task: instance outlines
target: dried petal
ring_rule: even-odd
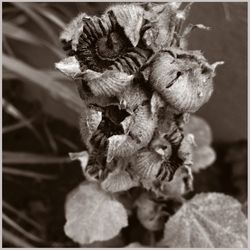
[[[185,166],[180,166],[176,171],[173,178],[170,182],[164,182],[162,185],[160,190],[158,190],[158,195],[163,195],[169,197],[176,197],[181,196],[193,190],[193,178],[190,167]]]
[[[83,152],[79,152],[69,153],[69,156],[71,160],[79,160],[81,164],[81,167],[83,171],[84,172],[88,163],[89,157],[89,155],[87,151],[81,151]]]
[[[75,56],[71,56],[64,59],[57,63],[55,63],[55,67],[68,77],[75,79],[77,75],[81,73],[80,65],[78,61]]]
[[[130,5],[117,5],[112,7],[107,11],[111,10],[113,12],[116,19],[119,25],[123,28],[126,35],[134,47],[136,47],[140,39],[140,31],[142,26],[143,20],[143,14],[144,10],[141,6],[129,4]]]
[[[71,48],[72,50],[76,50],[76,49],[80,35],[82,31],[83,23],[83,18],[89,18],[89,16],[88,15],[84,13],[80,13],[78,16],[71,21],[60,35],[60,40],[65,42],[69,42],[71,44]]]
[[[81,77],[86,83],[89,87],[94,96],[114,96],[122,91],[129,85],[130,85],[134,77],[133,75],[129,75],[125,73],[113,70],[108,70],[103,73],[96,72],[91,70],[87,70],[83,73],[82,73]]]
[[[112,193],[124,191],[128,190],[131,188],[139,185],[139,182],[134,178],[125,170],[122,169],[118,167],[114,171],[110,173],[106,179],[101,183],[102,188],[107,191]]]
[[[135,112],[132,117],[133,121],[129,128],[129,132],[125,135],[116,135],[112,136],[108,139],[109,143],[107,156],[108,154],[107,161],[109,162],[115,157],[126,157],[130,156],[148,144],[152,138],[155,128],[157,124],[157,117],[150,114],[148,105],[140,106]]]
[[[154,92],[150,101],[151,109],[152,114],[156,114],[160,108],[164,107],[165,105],[164,101],[162,99],[158,93]]]
[[[83,140],[88,147],[89,145],[89,141],[92,136],[97,129],[99,125],[102,120],[102,112],[96,110],[92,108],[86,108],[82,110],[80,121],[80,125],[81,135]]]
[[[111,162],[115,156],[117,156],[118,153],[120,149],[121,146],[122,148],[125,141],[126,141],[128,136],[126,135],[114,135],[109,138],[108,139],[107,159],[107,162]]]
[[[192,134],[187,134],[183,139],[181,142],[178,152],[178,156],[183,160],[185,164],[192,164],[193,161],[192,156],[193,148],[196,144],[195,145],[194,135]]]
[[[145,11],[144,17],[149,23],[149,27],[144,33],[142,38],[146,45],[151,48],[155,53],[164,47],[170,46],[173,41],[175,29],[178,23],[178,20],[176,16],[176,6],[170,3],[154,5],[147,11]]]
[[[152,183],[158,179],[156,177],[160,170],[163,160],[160,155],[157,154],[150,151],[142,151],[135,156],[135,159],[132,165],[131,172],[133,176],[135,175],[139,177],[141,181],[141,182],[146,188],[150,189],[151,186],[152,188]]]

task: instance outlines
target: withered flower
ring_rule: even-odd
[[[58,69],[77,82],[80,95],[84,103],[80,124],[80,128],[83,140],[88,149],[89,157],[88,164],[83,164],[83,170],[88,179],[100,182],[103,189],[112,192],[124,191],[136,186],[141,186],[160,195],[182,194],[192,189],[192,148],[195,143],[195,138],[190,134],[184,136],[183,128],[188,121],[189,114],[198,110],[202,105],[208,101],[213,91],[213,85],[212,80],[215,75],[215,68],[220,62],[210,65],[200,51],[191,51],[186,49],[186,39],[191,30],[195,28],[208,29],[202,25],[189,25],[183,31],[183,24],[192,5],[188,4],[180,10],[180,3],[172,3],[158,4],[148,3],[146,4],[127,4],[111,6],[101,17],[92,16],[82,13],[71,22],[62,33],[60,38],[69,57],[56,64]]]

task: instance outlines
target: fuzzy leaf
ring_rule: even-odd
[[[191,166],[193,172],[198,172],[203,169],[204,169],[213,164],[216,158],[216,154],[214,150],[209,146],[201,146],[203,147],[195,148],[195,149],[193,153],[193,163],[192,168]]]
[[[159,244],[159,246],[166,246],[174,248],[203,248],[207,247],[216,248],[238,248],[247,247],[247,220],[241,210],[241,205],[238,201],[231,197],[220,193],[203,193],[197,195],[192,199],[181,207],[179,211],[172,217],[168,221],[165,225],[165,230],[163,239]]]
[[[75,241],[81,244],[88,244],[97,241],[103,241],[111,239],[119,233],[122,228],[127,226],[128,224],[126,211],[122,204],[115,200],[112,196],[100,189],[98,185],[93,183],[83,182],[67,196],[65,209],[66,213],[66,223],[64,228],[66,235]]]
[[[212,133],[211,129],[209,125],[203,118],[193,115],[191,115],[190,118],[189,122],[184,128],[184,132],[185,134],[189,134],[190,133],[194,135],[195,143],[196,141],[197,147],[198,147],[206,145],[210,145],[212,141]]]

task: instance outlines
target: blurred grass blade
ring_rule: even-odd
[[[27,216],[23,213],[19,211],[13,206],[7,202],[3,200],[3,204],[2,202],[3,208],[4,208],[9,211],[16,215],[17,216],[31,225],[35,228],[40,231],[42,231],[42,229],[41,225]]]
[[[36,45],[41,45],[40,39],[39,39],[31,33],[27,31],[20,27],[18,27],[9,22],[2,21],[2,27],[3,35],[4,35],[10,38],[25,42],[30,43]]]
[[[3,164],[17,164],[15,165],[22,164],[58,164],[67,163],[71,162],[69,158],[70,157],[60,157],[48,155],[44,155],[28,153],[24,152],[19,152],[3,151]]]
[[[18,247],[27,248],[31,248],[35,247],[35,246],[31,244],[22,238],[17,236],[11,232],[5,229],[3,229],[2,235],[3,239],[3,243],[4,241],[6,242],[13,245],[13,246]]]
[[[46,122],[44,124],[44,128],[46,135],[48,139],[49,144],[54,153],[57,153],[58,151],[58,147],[56,142]]]
[[[38,70],[23,62],[15,58],[9,56],[5,54],[2,55],[3,62],[3,66],[9,71],[13,72],[24,80],[27,80],[32,83],[36,84],[46,90],[51,96],[59,101],[59,102],[64,104],[71,108],[72,112],[80,113],[82,107],[80,99],[78,95],[70,88],[65,86],[58,82],[54,79],[50,75]]]
[[[37,46],[44,46],[51,50],[54,53],[60,58],[66,57],[65,56],[64,52],[59,49],[46,41],[45,40],[38,37],[26,30],[21,27],[17,26],[12,23],[3,21],[2,25],[3,29],[3,35],[9,38],[13,39],[27,43]]]
[[[4,222],[10,226],[18,232],[20,233],[28,239],[29,239],[36,242],[42,243],[43,241],[43,240],[27,231],[21,227],[14,221],[5,214],[3,212],[2,216],[3,222]]]
[[[58,40],[57,36],[51,26],[32,9],[33,4],[34,5],[38,5],[38,3],[36,3],[12,2],[12,4],[16,6],[18,8],[26,13],[33,21],[37,23],[37,24],[44,32],[46,34],[50,37],[54,44],[58,44]]]
[[[27,127],[27,123],[31,124],[35,119],[34,120],[34,116],[33,118],[25,120],[26,121],[22,121],[16,124],[6,126],[2,128],[2,134],[3,134],[15,131],[21,128],[26,127]]]
[[[40,142],[44,144],[44,140],[43,139],[39,133],[28,119],[12,104],[3,98],[2,100],[3,106],[4,111],[11,116],[12,116],[16,119],[20,121],[28,127]]]
[[[53,23],[57,25],[60,29],[64,29],[66,24],[57,16],[48,9],[50,8],[42,8],[40,7],[39,9],[39,6],[35,6],[35,9],[40,12],[40,14],[47,18],[49,20]]]
[[[54,175],[51,175],[39,173],[27,170],[22,170],[14,168],[8,167],[3,167],[3,174],[7,174],[11,175],[20,176],[24,177],[31,178],[39,180],[53,180],[58,179],[58,177]]]
[[[56,139],[67,146],[71,149],[75,151],[78,151],[79,149],[79,147],[72,142],[68,140],[68,139],[61,136],[56,136]]]

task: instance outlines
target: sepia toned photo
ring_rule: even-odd
[[[6,2],[2,2],[2,246],[8,248],[162,248],[248,248],[247,153],[247,2],[47,2]]]

